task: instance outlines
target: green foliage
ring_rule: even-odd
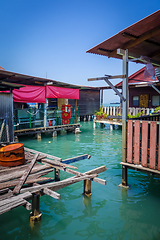
[[[95,109],[95,115],[103,115],[103,105],[101,105],[100,110],[101,111],[96,111]]]
[[[155,108],[154,113],[160,112],[160,106],[159,106]]]
[[[105,119],[108,118],[108,114],[104,113],[106,114],[103,114],[103,118]]]
[[[95,114],[96,116],[101,115],[101,112],[95,111]]]
[[[142,116],[143,114],[144,116],[144,112],[142,112],[144,111],[140,112],[135,115],[129,115],[128,113],[128,118],[137,118]]]

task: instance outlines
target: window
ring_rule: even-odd
[[[155,96],[152,96],[152,106],[159,106],[159,95]]]
[[[139,96],[133,96],[133,106],[139,106]]]

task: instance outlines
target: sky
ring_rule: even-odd
[[[105,81],[91,82],[86,81],[88,78],[97,77],[102,77],[106,74],[113,75],[118,75],[122,74],[122,61],[120,60],[88,53],[86,51],[117,33],[125,28],[158,10],[160,6],[160,0],[154,0],[150,1],[142,0],[136,0],[132,1],[126,0],[44,0],[0,0],[0,66],[9,71],[39,77],[51,79],[72,84],[90,86],[106,86]],[[115,95],[112,90],[105,90],[103,102],[106,103],[119,101],[119,97]],[[129,63],[129,76],[144,66],[143,64]],[[114,84],[119,83],[120,78],[111,82]]]

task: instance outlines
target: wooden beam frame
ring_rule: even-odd
[[[105,75],[105,77],[91,78],[88,79],[88,81],[92,81],[105,80],[108,85],[112,88],[121,99],[121,100],[126,101],[125,97],[119,92],[117,88],[115,88],[115,87],[109,80],[109,79],[124,78],[127,76],[123,74],[124,75],[114,75],[116,76]]]
[[[141,35],[137,38],[134,40],[132,40],[124,44],[121,48],[124,49],[128,49],[135,46],[140,43],[158,34],[159,32],[160,34],[160,26],[158,26],[148,31]],[[117,53],[117,49],[113,50],[110,54],[109,52],[108,57],[111,57]]]

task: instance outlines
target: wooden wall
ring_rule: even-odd
[[[131,88],[130,86],[129,91],[129,107],[134,107],[133,104],[133,96],[140,96],[142,94],[147,94],[149,98],[148,105],[147,107],[150,108],[154,107],[152,105],[152,96],[160,96],[156,90],[155,90],[151,87],[135,87]],[[157,88],[160,90],[160,89],[158,86]]]
[[[83,116],[94,115],[95,110],[99,111],[100,105],[100,90],[88,89],[81,89],[79,92],[79,100],[77,100],[77,105],[79,108],[79,116]],[[70,105],[75,106],[75,100],[69,99],[69,104],[72,104]]]

